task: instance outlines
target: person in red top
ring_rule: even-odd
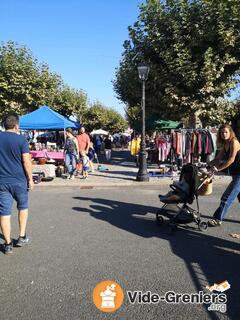
[[[89,135],[85,133],[85,128],[83,127],[81,127],[79,131],[79,135],[76,136],[78,143],[78,145],[80,156],[82,152],[85,152],[87,155],[89,150],[90,144],[90,140]]]

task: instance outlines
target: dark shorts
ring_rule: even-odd
[[[6,216],[11,215],[13,200],[16,200],[18,210],[23,210],[28,209],[28,194],[27,185],[24,183],[17,183],[15,184],[0,184],[0,216]]]

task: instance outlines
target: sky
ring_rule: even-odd
[[[133,25],[137,20],[139,12],[138,4],[145,1],[135,0],[0,0],[0,43],[11,40],[30,49],[33,55],[40,62],[48,64],[51,72],[59,74],[62,78],[64,83],[75,89],[82,89],[86,92],[91,103],[98,101],[107,107],[113,108],[124,115],[124,106],[116,97],[112,83],[115,77],[115,69],[119,64],[123,50],[123,42],[128,39],[128,26]]]

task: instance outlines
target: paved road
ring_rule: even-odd
[[[26,248],[16,248],[11,256],[6,256],[0,251],[1,278],[0,283],[0,319],[13,320],[62,320],[69,319],[73,320],[114,319],[222,319],[239,319],[240,311],[240,283],[239,276],[240,254],[239,248],[240,242],[229,237],[228,232],[240,231],[239,204],[235,203],[223,227],[209,229],[207,232],[198,232],[193,224],[179,230],[175,235],[170,235],[167,223],[160,227],[155,224],[155,214],[160,204],[157,197],[158,193],[168,191],[168,186],[137,187],[95,188],[88,190],[49,187],[36,188],[31,195],[31,217],[29,221],[29,233],[32,237],[32,244]],[[123,306],[113,314],[103,314],[92,303],[92,291],[96,284],[104,279],[111,279],[120,284],[125,292],[129,290],[150,291],[161,295],[170,290],[182,293],[196,293],[200,291],[206,291],[205,286],[226,280],[231,284],[231,289],[226,292],[228,296],[228,313],[224,314],[207,311],[207,306],[185,304],[173,305],[162,302],[156,305],[131,305],[125,296]],[[200,197],[200,206],[205,218],[209,217],[217,205],[223,186],[215,186],[214,196]],[[16,208],[13,217],[13,236],[17,237],[16,220]]]

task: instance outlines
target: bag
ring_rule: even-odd
[[[76,148],[75,141],[72,139],[68,139],[66,143],[66,151],[69,153],[74,153],[76,152]]]
[[[61,177],[64,171],[63,168],[62,169],[59,165],[55,171],[56,177]]]
[[[198,191],[198,195],[202,196],[206,196],[212,194],[212,184],[213,186],[212,180],[208,182],[207,182],[202,185]]]

